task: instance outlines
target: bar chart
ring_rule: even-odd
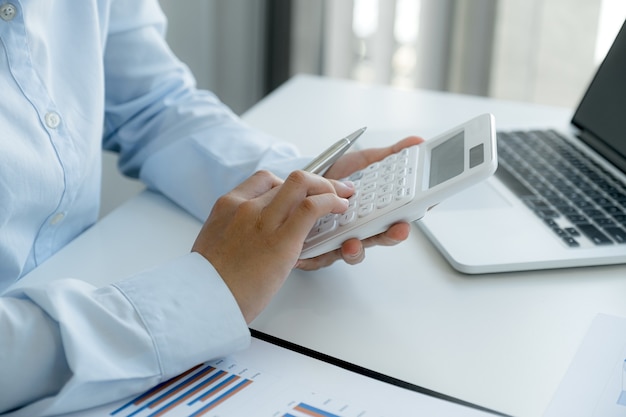
[[[370,415],[362,408],[354,407],[343,401],[311,391],[308,387],[291,384],[267,373],[253,370],[227,359],[223,359],[213,363],[207,363],[196,366],[178,376],[156,386],[150,390],[119,405],[107,413],[111,417],[185,417],[241,415],[259,415],[293,417],[364,417]]]
[[[64,417],[228,417],[253,416],[282,417],[379,417],[405,415],[407,410],[415,411],[414,415],[444,415],[448,417],[486,417],[489,413],[412,391],[361,375],[261,340],[253,338],[250,348],[224,358],[200,364],[142,393],[114,403],[107,404],[65,415]]]

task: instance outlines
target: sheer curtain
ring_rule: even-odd
[[[305,72],[411,88],[416,87],[568,106],[574,106],[626,15],[626,2],[621,0],[323,0],[312,2],[308,0],[294,0],[291,53],[291,73]]]
[[[350,78],[366,82],[386,83],[402,87],[422,87],[478,94],[486,94],[488,85],[492,43],[482,39],[491,39],[493,35],[496,0],[474,0],[470,3],[451,0],[353,0],[311,2],[306,0],[295,0],[292,54],[292,68],[294,72],[313,72],[335,77]],[[310,30],[315,23],[317,30]],[[315,16],[314,23],[310,17]]]

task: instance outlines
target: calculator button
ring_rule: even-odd
[[[327,216],[325,216],[325,220],[321,222],[321,224],[313,228],[305,240],[305,243],[313,239],[331,232],[337,228],[337,223],[336,218],[333,214],[331,218],[326,219]]]
[[[390,174],[388,175],[382,176],[380,180],[381,183],[389,183],[395,180],[395,176],[394,174]]]
[[[364,194],[360,201],[361,204],[365,204],[373,202],[375,198],[375,193],[373,192],[371,192],[367,194]]]
[[[389,183],[387,183],[380,186],[379,191],[380,194],[386,194],[391,193],[394,189],[394,185]]]
[[[358,214],[359,217],[365,217],[372,213],[374,210],[374,204],[372,203],[370,203],[359,207]]]
[[[329,214],[327,215],[322,217],[317,220],[313,227],[314,228],[318,228],[322,226],[323,224],[328,222],[334,215],[335,214]]]
[[[377,188],[378,187],[376,183],[377,182],[372,182],[365,184],[366,185],[362,188],[362,192],[365,194],[374,192]]]
[[[362,181],[365,183],[369,182],[374,181],[378,178],[378,172],[368,172],[363,176]]]
[[[358,199],[356,198],[350,197],[348,200],[348,206],[347,210],[352,210],[356,208],[358,204]]]
[[[395,193],[395,196],[396,200],[399,200],[403,198],[407,195],[407,192],[405,188],[398,188]]]
[[[393,197],[391,193],[380,196],[377,202],[377,208],[381,209],[389,205],[393,200]]]
[[[356,213],[353,209],[342,214],[339,218],[338,222],[340,226],[344,226],[352,222],[357,218]]]
[[[395,164],[390,164],[382,167],[382,168],[380,171],[381,175],[387,175],[392,174],[395,172],[396,168]]]

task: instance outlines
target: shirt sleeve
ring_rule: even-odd
[[[124,2],[124,7],[113,7],[104,60],[106,93],[104,147],[120,153],[120,168],[127,175],[141,178],[148,187],[163,193],[199,219],[205,219],[217,198],[229,191],[259,169],[267,169],[282,177],[306,164],[311,158],[301,158],[294,146],[249,127],[211,92],[195,88],[195,80],[187,67],[175,57],[164,40],[165,19],[155,0],[140,2]]]
[[[0,412],[15,409],[9,416],[42,416],[78,410],[113,401],[144,390],[211,358],[216,358],[247,347],[249,343],[249,331],[234,298],[217,273],[201,255],[191,253],[154,269],[137,274],[113,285],[97,288],[81,280],[69,279],[54,281],[45,286],[27,287],[5,294],[0,305],[0,353],[13,359],[0,361],[0,375],[19,375],[19,378],[0,378]]]

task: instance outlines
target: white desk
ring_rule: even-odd
[[[416,227],[408,241],[396,247],[370,250],[364,263],[355,267],[339,264],[318,272],[295,271],[266,311],[250,326],[254,329],[415,384],[515,416],[541,417],[596,313],[626,316],[626,266],[473,276],[459,274],[451,268]],[[380,86],[368,87],[344,81],[298,76],[243,115],[251,125],[299,144],[304,153],[314,154],[343,134],[365,125],[369,133],[359,140],[361,146],[375,146],[383,131],[392,131],[389,143],[410,132],[428,137],[482,112],[494,112],[499,128],[514,128],[527,120],[539,126],[567,125],[571,113],[563,109],[423,91],[402,91]],[[201,225],[163,197],[144,192],[110,214],[24,280],[31,283],[50,275],[79,277],[88,269],[95,284],[104,284],[188,251]]]

